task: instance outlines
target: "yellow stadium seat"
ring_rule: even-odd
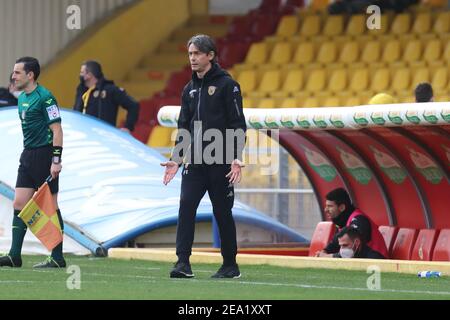
[[[241,87],[242,93],[244,96],[249,94],[251,92],[256,88],[257,77],[256,72],[255,70],[245,70],[241,72],[240,72],[239,76],[237,80],[239,83]]]
[[[357,15],[352,15],[347,25],[346,31],[345,33],[350,36],[356,37],[364,34],[367,28],[366,23],[367,16],[360,14]]]
[[[258,88],[258,91],[266,95],[273,91],[275,91],[279,89],[280,85],[280,78],[281,78],[279,70],[269,70],[271,71],[266,71],[263,75],[262,79]]]
[[[325,24],[323,28],[322,35],[332,37],[334,37],[342,34],[344,27],[344,16],[342,15],[331,15],[330,17],[329,15],[325,21]]]
[[[389,18],[387,14],[382,14],[380,18],[380,28],[378,29],[369,29],[368,32],[369,35],[373,35],[378,37],[387,33],[388,33],[389,27],[390,27],[390,23]]]
[[[299,35],[303,38],[308,38],[313,37],[319,35],[319,34],[321,30],[321,25],[320,16],[318,15],[310,15],[305,18],[300,29]]]
[[[327,41],[329,42],[325,42],[320,46],[316,62],[324,64],[328,64],[334,62],[335,62],[337,53],[337,47],[335,43],[331,41]]]
[[[412,93],[408,96],[403,96],[401,99],[401,103],[413,103],[415,102],[415,98],[412,94]]]
[[[306,84],[306,88],[305,88],[307,92],[319,92],[323,90],[324,90],[326,83],[326,71],[323,69],[316,69],[318,70],[313,70],[309,76],[308,80]]]
[[[346,90],[348,80],[347,71],[344,69],[337,69],[332,72],[328,83],[328,91],[335,93]]]
[[[353,96],[351,97],[350,97],[345,101],[344,106],[357,106],[361,104],[361,101],[359,97],[357,96]]]
[[[127,116],[127,112],[124,108],[120,107],[118,108],[118,112],[116,120],[116,127],[122,127],[122,123],[125,122]]]
[[[381,43],[377,41],[369,41],[365,46],[362,53],[361,57],[361,61],[365,63],[370,64],[379,61],[381,53]]]
[[[257,65],[265,63],[267,59],[268,53],[268,46],[265,42],[261,42],[259,43],[253,43],[250,48],[248,52],[245,60],[245,64],[252,65]]]
[[[171,135],[174,130],[173,128],[164,127],[160,126],[155,126],[152,131],[146,144],[151,147],[168,147],[172,146]]]
[[[405,91],[410,89],[411,77],[410,70],[406,68],[401,68],[403,69],[399,69],[394,72],[392,80],[391,89],[398,93],[399,92]]]
[[[363,69],[356,69],[351,78],[349,89],[352,91],[357,93],[361,91],[367,90],[369,86],[369,70],[365,68]]]
[[[278,65],[285,64],[291,61],[292,51],[291,43],[289,42],[279,42],[277,43],[276,43],[271,53],[269,61],[270,64]]]
[[[429,68],[421,68],[414,70],[413,73],[411,85],[412,88],[414,88],[420,83],[426,82],[430,82],[430,73],[428,69]]]
[[[446,92],[447,91],[448,77],[448,68],[446,67],[442,67],[436,70],[435,69],[432,79],[432,86],[434,91],[438,93]]]
[[[434,101],[437,102],[446,102],[450,101],[449,97],[447,96],[449,95],[440,95],[436,97],[435,97]]]
[[[313,2],[312,0],[310,5],[312,9],[317,10],[323,10],[327,9],[328,6],[330,2],[329,0],[314,0]]]
[[[376,70],[371,82],[371,90],[375,92],[383,92],[387,90],[389,88],[390,84],[390,74],[389,69],[385,68],[381,69]]]
[[[338,62],[346,64],[351,64],[355,62],[359,59],[359,47],[358,42],[354,41],[352,41],[345,43],[345,44],[340,52]]]
[[[400,59],[401,53],[401,49],[400,42],[397,40],[390,40],[385,46],[382,57],[382,62],[388,63],[392,63],[397,61]]]
[[[448,11],[444,11],[446,12],[441,12],[437,17],[435,22],[434,23],[432,31],[436,34],[441,34],[450,32],[450,12]]]
[[[324,98],[322,105],[325,107],[336,107],[341,106],[341,104],[339,98],[335,96],[332,96],[325,99]]]
[[[431,13],[429,12],[423,12],[425,13],[420,13],[415,19],[413,24],[412,31],[414,33],[420,34],[424,34],[429,32],[431,28]]]
[[[450,62],[450,41],[448,42],[447,42],[442,58],[445,61],[449,64]]]
[[[411,17],[409,13],[403,13],[395,16],[394,20],[392,24],[390,32],[395,35],[403,35],[408,33],[410,29],[411,21]]]
[[[283,17],[282,18],[278,25],[276,33],[274,38],[280,40],[286,39],[291,37],[298,33],[299,25],[299,21],[298,16],[292,15],[288,15]]]
[[[307,108],[315,108],[320,107],[320,104],[318,99],[314,97],[308,97],[303,103],[302,107]]]
[[[246,108],[254,108],[256,107],[257,99],[252,98],[248,97],[243,97],[243,107]]]
[[[315,58],[315,45],[311,42],[303,42],[298,45],[298,46],[296,50],[292,61],[292,65],[303,66],[308,64],[312,62]]]
[[[442,51],[442,44],[440,40],[431,40],[426,44],[425,49],[423,56],[423,60],[429,65],[436,61],[440,59]]]
[[[285,98],[281,103],[280,107],[283,108],[298,108],[299,106],[298,99],[294,98]]]
[[[288,71],[287,75],[280,90],[281,91],[274,91],[270,93],[271,98],[272,97],[286,97],[300,91],[303,87],[303,80],[304,78],[303,71],[299,69],[291,69],[293,70]]]
[[[402,60],[403,62],[412,63],[420,60],[422,55],[422,44],[420,40],[414,40],[408,42],[403,52]]]
[[[260,100],[257,106],[259,108],[275,108],[275,99],[269,98],[265,98]]]

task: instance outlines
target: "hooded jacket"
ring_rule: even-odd
[[[128,95],[125,90],[116,86],[113,81],[102,78],[97,82],[95,89],[91,92],[85,112],[85,113],[98,118],[116,127],[117,113],[120,105],[128,111],[126,120],[125,127],[131,131],[133,131],[138,118],[139,110],[139,106],[138,102]],[[83,112],[84,106],[82,96],[88,89],[82,82],[77,88],[76,92],[75,103],[73,109],[80,112]]]
[[[246,122],[243,112],[241,90],[239,84],[224,70],[217,63],[213,63],[211,68],[202,79],[198,78],[197,73],[193,72],[192,79],[185,87],[182,94],[182,100],[178,123],[179,130],[174,151],[171,159],[181,165],[181,162],[199,164],[214,164],[230,163],[235,159],[242,160],[242,153],[245,143]],[[217,160],[212,163],[200,156],[207,151],[212,150],[214,145],[218,146],[221,141],[211,137],[204,132],[209,129],[216,129],[221,133],[223,140],[222,148],[217,147],[215,151],[222,152],[223,158],[215,152],[211,152],[212,157]],[[238,130],[243,140],[227,136],[227,129]],[[189,131],[190,141],[184,141],[185,137],[180,136],[180,128]],[[215,143],[206,150],[208,145]]]

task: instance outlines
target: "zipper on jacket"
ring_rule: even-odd
[[[240,113],[236,98],[234,98],[234,102],[237,113],[239,117],[241,116]]]
[[[197,109],[198,117],[198,121],[201,121],[200,116],[200,109],[201,97],[201,93],[203,85],[203,83],[204,79],[202,79],[201,85],[198,92],[198,100]],[[198,143],[196,144],[196,148],[197,152],[198,152],[200,144],[199,137],[202,130],[199,130],[198,134],[197,135],[196,139]],[[194,157],[195,159],[195,155],[194,153]],[[194,162],[195,164],[195,161]]]

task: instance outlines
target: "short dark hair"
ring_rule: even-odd
[[[213,39],[210,36],[202,34],[198,34],[190,38],[187,44],[187,49],[192,44],[193,44],[197,47],[200,52],[208,54],[212,51],[213,53],[214,51],[214,57],[212,61],[210,62],[217,62],[218,56],[217,48],[215,43]]]
[[[363,238],[361,234],[356,225],[350,225],[341,229],[337,236],[338,239],[342,238],[344,235],[348,235],[351,240],[353,241],[356,239],[360,239],[358,240],[363,241]]]
[[[415,96],[416,102],[430,102],[433,97],[433,91],[432,86],[428,83],[424,82],[417,85],[417,87],[415,89]]]
[[[83,65],[85,65],[88,72],[92,73],[97,79],[102,79],[104,76],[102,70],[101,64],[96,61],[92,60],[88,60],[83,63]]]
[[[338,205],[345,204],[348,209],[352,204],[350,197],[348,193],[345,189],[341,188],[337,188],[329,192],[326,196],[326,200],[333,201]]]
[[[25,72],[27,75],[29,72],[33,72],[34,76],[34,81],[38,81],[37,80],[40,74],[40,66],[39,62],[36,58],[32,57],[22,57],[16,60],[16,64],[19,63],[23,63]]]

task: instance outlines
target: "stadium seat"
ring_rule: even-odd
[[[425,13],[421,13],[415,18],[411,32],[419,34],[425,34],[429,32],[431,28],[431,13],[429,12],[423,12]]]
[[[416,70],[415,69],[413,76],[411,84],[411,89],[414,89],[419,83],[426,82],[430,82],[430,73],[428,68],[420,68]]]
[[[369,41],[364,47],[361,57],[361,62],[363,62],[369,65],[372,63],[379,61],[381,53],[381,43],[377,41]]]
[[[280,107],[283,108],[298,108],[299,106],[298,100],[295,98],[285,98],[281,103]]]
[[[323,91],[325,87],[326,83],[326,71],[323,69],[319,69],[312,71],[310,75],[306,84],[306,88],[305,88],[307,92],[314,92],[312,93]]]
[[[305,99],[302,105],[302,107],[307,108],[316,108],[321,107],[319,100],[315,97],[309,97]]]
[[[289,42],[280,42],[276,43],[272,51],[270,56],[269,63],[275,65],[282,65],[287,63],[291,61],[292,52],[291,43]]]
[[[332,16],[328,16],[326,20],[323,28],[322,35],[329,37],[335,37],[342,34],[344,27],[344,16],[342,15],[330,15]]]
[[[368,35],[371,35],[379,37],[384,35],[388,33],[390,27],[390,23],[389,16],[386,14],[382,14],[380,20],[380,28],[378,29],[369,29],[368,31]]]
[[[169,147],[173,144],[171,140],[171,135],[174,130],[173,128],[164,127],[160,126],[155,126],[152,131],[148,139],[147,144],[148,146],[153,147]]]
[[[411,23],[411,17],[409,13],[404,13],[396,15],[392,23],[390,32],[395,35],[403,35],[409,32]]]
[[[315,229],[315,230],[311,239],[310,247],[309,252],[309,256],[314,256],[317,251],[323,250],[333,237],[336,231],[335,225],[330,221],[325,221],[323,222],[319,222]]]
[[[353,63],[357,62],[359,58],[359,47],[358,42],[354,41],[350,41],[345,43],[340,51],[338,62],[340,64],[344,64],[348,66],[349,67],[351,67]],[[330,65],[330,67],[334,67],[336,66]]]
[[[431,261],[434,247],[435,245],[438,234],[438,231],[433,229],[421,229],[418,234],[416,242],[412,253],[411,260],[418,260]]]
[[[407,68],[403,68],[395,71],[393,75],[392,82],[390,89],[396,92],[397,93],[408,90],[410,89],[411,77],[410,70]]]
[[[339,98],[335,96],[331,96],[324,99],[322,105],[325,107],[336,107],[341,106],[340,100]]]
[[[349,36],[356,37],[364,34],[366,30],[366,16],[361,14],[357,14],[359,15],[352,15],[349,22],[348,22],[345,33]]]
[[[292,62],[288,67],[292,67],[303,66],[308,64],[314,61],[315,57],[315,45],[311,42],[304,42],[300,43],[295,51],[294,56],[292,60]]]
[[[390,74],[389,69],[385,68],[376,71],[371,82],[371,90],[375,92],[383,92],[389,89],[390,83]]]
[[[392,250],[398,231],[398,227],[394,226],[379,226],[378,228],[384,239],[387,249],[388,249],[389,257],[391,256]]]
[[[247,65],[251,65],[253,66],[265,63],[267,59],[268,53],[268,45],[265,43],[262,42],[258,43],[253,43],[250,48],[248,52],[245,60],[245,64]]]
[[[391,256],[392,259],[407,260],[411,258],[412,251],[417,237],[417,230],[409,228],[400,228],[393,246]]]
[[[277,30],[274,36],[270,36],[266,38],[266,41],[273,42],[279,41],[282,40],[286,40],[298,33],[299,25],[299,20],[297,16],[293,15],[283,16],[278,25]]]
[[[450,63],[450,41],[446,44],[442,58],[444,60],[448,63]]]
[[[435,245],[432,258],[433,261],[450,261],[450,229],[441,229]]]
[[[442,67],[436,70],[435,70],[434,74],[432,78],[432,82],[431,82],[433,89],[436,93],[447,93],[448,76],[448,72],[447,67]]]
[[[396,40],[392,40],[387,42],[384,48],[382,56],[382,62],[387,63],[391,63],[396,62],[400,59],[401,55],[401,48],[400,41]]]
[[[332,92],[333,93],[337,93],[343,91],[347,89],[347,84],[348,80],[347,71],[346,69],[335,69],[331,74],[328,84],[328,91]]]
[[[319,51],[317,55],[317,59],[316,62],[319,63],[324,64],[328,64],[333,62],[336,60],[337,52],[337,47],[335,43],[331,41],[327,42],[325,42],[320,46]]]
[[[430,65],[434,62],[440,59],[442,51],[442,44],[440,40],[435,39],[430,41],[429,41],[425,47],[425,50],[423,56],[423,60],[429,65]]]
[[[242,93],[244,96],[247,95],[255,89],[257,80],[256,77],[256,71],[252,70],[243,70],[239,75],[237,80],[239,83],[241,87]]]
[[[310,15],[305,18],[300,29],[299,35],[301,39],[310,38],[311,38],[320,34],[321,29],[321,24],[320,17],[317,15]]]
[[[444,34],[450,32],[450,12],[448,11],[444,11],[446,12],[441,12],[436,19],[434,24],[433,27],[433,33],[438,34]]]
[[[421,41],[417,40],[413,40],[408,42],[403,52],[402,61],[403,61],[410,64],[411,63],[416,62],[420,60],[422,55],[422,45]]]
[[[282,97],[286,97],[300,91],[303,87],[303,71],[299,69],[295,69],[288,71],[288,72],[280,91],[274,91],[270,93],[270,96],[279,98]]]
[[[270,98],[264,98],[260,100],[257,106],[259,108],[274,108],[276,107],[275,100],[276,99]]]
[[[352,77],[351,78],[349,89],[354,92],[357,93],[361,91],[367,90],[369,85],[369,73],[368,69],[364,68],[365,69],[358,69],[354,72]]]
[[[271,92],[279,89],[280,85],[281,78],[279,70],[269,70],[263,73],[262,79],[258,87],[257,91],[253,93],[249,93],[249,96],[254,96],[265,97]]]

